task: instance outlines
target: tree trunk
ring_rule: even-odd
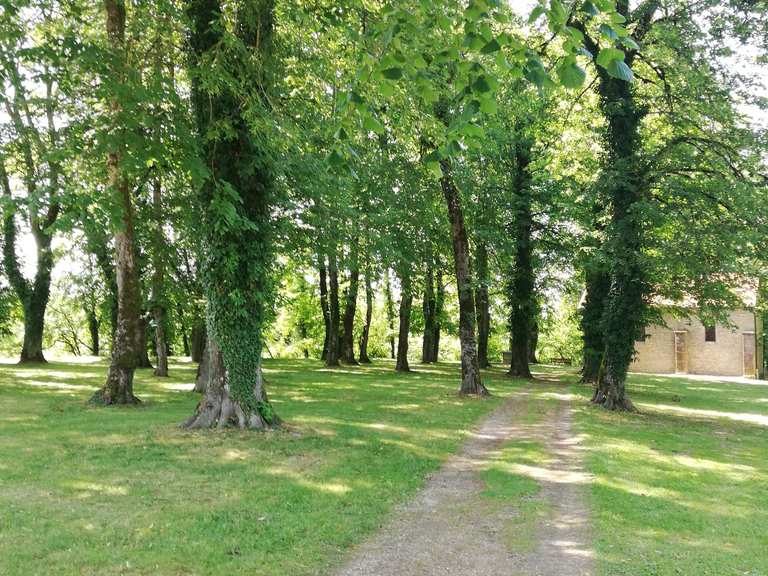
[[[161,181],[158,176],[154,181],[153,192],[153,217],[154,221],[153,250],[152,305],[152,313],[155,325],[155,345],[157,357],[157,364],[154,372],[155,376],[168,377],[168,362],[166,338],[166,317],[165,294],[164,260],[162,252],[166,242],[163,232],[163,216],[161,193]]]
[[[365,276],[366,309],[365,321],[359,343],[359,362],[365,364],[370,364],[371,362],[367,352],[370,329],[372,321],[374,295],[371,282],[371,270],[370,265],[366,267]]]
[[[112,192],[115,206],[119,209],[120,225],[115,232],[115,265],[118,300],[117,321],[110,367],[104,387],[94,394],[91,401],[102,405],[121,404],[134,404],[140,401],[133,395],[133,377],[138,358],[140,290],[136,262],[134,215],[131,185],[121,173],[122,152],[118,148],[108,153],[107,163],[110,188]],[[112,79],[115,84],[124,88],[126,59],[125,50],[125,0],[105,0],[107,34],[112,51],[117,55],[117,66]],[[116,116],[122,111],[118,96],[110,104],[111,112]]]
[[[642,213],[636,208],[641,199],[640,177],[637,173],[637,153],[640,147],[639,126],[645,112],[636,106],[630,84],[611,77],[601,69],[599,86],[601,109],[607,121],[605,140],[608,153],[603,169],[612,212],[608,236],[608,257],[610,265],[610,286],[603,316],[603,327],[605,342],[604,370],[597,385],[593,401],[609,410],[635,410],[626,394],[626,377],[634,352],[634,343],[642,330],[647,288],[646,273],[642,264]]]
[[[197,368],[195,384],[193,391],[197,393],[205,393],[210,379],[210,366],[211,368],[210,356],[208,346],[208,340],[206,339],[200,361]]]
[[[462,378],[460,389],[460,394],[489,395],[488,391],[481,381],[477,352],[477,343],[475,333],[476,318],[473,293],[469,243],[462,210],[459,191],[453,181],[450,162],[444,159],[440,162],[443,173],[441,180],[441,186],[446,201],[451,228],[452,242],[459,303],[459,332],[461,351]]]
[[[99,334],[100,322],[95,310],[91,307],[86,306],[84,310],[86,315],[91,344],[89,346],[92,356],[98,356],[100,351],[100,336]]]
[[[6,205],[3,211],[3,231],[4,235],[3,258],[6,274],[10,283],[21,303],[24,316],[24,338],[19,363],[46,363],[43,353],[43,342],[45,314],[50,294],[51,273],[54,262],[51,247],[51,232],[47,227],[43,227],[33,219],[31,225],[36,247],[37,265],[34,281],[30,283],[21,273],[16,252],[16,230],[15,213],[9,179],[5,167],[4,158],[0,155],[0,183]],[[35,209],[30,206],[30,212]]]
[[[485,244],[481,242],[477,248],[477,269],[478,285],[476,291],[476,311],[478,327],[478,363],[481,368],[487,368],[491,366],[488,357],[488,346],[490,327],[490,305],[488,291],[488,257],[487,248]]]
[[[422,354],[421,359],[422,363],[431,363],[434,349],[435,325],[435,312],[436,306],[434,284],[434,271],[431,265],[427,265],[423,303],[424,327],[422,345]]]
[[[387,319],[387,323],[389,335],[388,338],[390,346],[390,352],[392,360],[396,358],[395,351],[394,322],[394,304],[392,294],[390,276],[388,268],[385,272],[385,310]]]
[[[581,383],[597,384],[605,352],[605,340],[603,334],[603,320],[604,308],[610,289],[610,278],[606,271],[601,268],[599,263],[587,266],[586,275],[586,293],[584,303],[581,312],[581,323],[583,342],[583,365]]]
[[[508,295],[510,307],[510,330],[512,343],[510,368],[508,374],[515,377],[532,378],[529,366],[531,328],[535,311],[532,230],[532,200],[531,179],[529,170],[532,141],[522,137],[515,147],[514,195],[513,200],[514,220],[512,233],[515,241],[514,267],[512,271]]]
[[[432,339],[432,343],[433,347],[431,353],[430,362],[436,363],[439,359],[439,348],[441,332],[441,325],[444,308],[445,294],[445,288],[443,281],[442,271],[438,268],[436,275],[436,294],[435,303],[434,326],[434,331]]]
[[[401,277],[401,298],[399,310],[399,322],[398,341],[396,361],[396,371],[403,372],[409,372],[408,353],[410,326],[410,318],[411,314],[413,297],[411,287],[411,279],[407,273]]]
[[[538,364],[539,362],[536,355],[538,343],[539,333],[538,322],[534,320],[531,327],[531,334],[529,344],[529,364]]]
[[[320,303],[324,324],[324,341],[321,359],[326,362],[328,353],[329,336],[331,331],[330,321],[330,313],[328,299],[327,269],[325,263],[325,257],[318,254],[319,267],[318,265],[319,275]]]
[[[221,428],[232,426],[242,429],[260,430],[277,426],[281,423],[275,414],[266,417],[258,410],[246,410],[231,396],[229,382],[222,353],[214,341],[209,339],[205,350],[209,358],[202,361],[201,366],[208,365],[207,381],[203,398],[198,405],[195,412],[187,421],[182,424],[182,428],[195,429]],[[268,407],[269,403],[263,383],[263,375],[259,365],[254,381],[253,397],[262,404]]]
[[[193,362],[202,362],[204,351],[207,344],[207,329],[205,322],[202,318],[196,318],[191,330],[191,358]]]
[[[352,251],[349,275],[349,282],[345,297],[345,304],[341,337],[341,358],[344,363],[356,365],[358,363],[354,356],[354,324],[359,282],[359,276],[358,259],[356,251],[356,246],[353,246]]]
[[[325,364],[330,367],[335,366],[339,366],[340,321],[339,298],[338,271],[336,252],[334,248],[329,257],[329,266],[328,270],[329,282],[329,317],[330,321],[328,335],[328,349]]]
[[[153,367],[150,360],[148,351],[149,335],[149,321],[147,316],[142,313],[139,317],[138,330],[136,335],[137,341],[137,368],[145,368],[152,369]]]

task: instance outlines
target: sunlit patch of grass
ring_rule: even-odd
[[[768,575],[768,436],[763,420],[768,414],[768,406],[758,401],[766,396],[766,386],[723,381],[631,375],[628,385],[631,396],[644,412],[639,415],[613,414],[586,405],[591,390],[580,385],[572,388],[584,398],[576,418],[579,430],[587,435],[587,467],[595,477],[591,498],[596,537],[596,556],[601,574],[616,576],[716,575]]]
[[[459,365],[414,366],[414,374],[396,374],[390,361],[378,361],[372,366],[327,370],[317,361],[267,361],[265,370],[271,396],[288,429],[270,433],[244,433],[236,431],[188,432],[177,427],[193,410],[200,397],[189,391],[197,366],[188,362],[172,362],[170,379],[154,378],[150,370],[138,370],[134,390],[146,402],[138,408],[92,408],[86,401],[105,378],[106,362],[54,363],[40,367],[0,365],[0,537],[0,574],[93,575],[300,575],[324,573],[343,558],[344,551],[378,527],[391,506],[415,493],[426,477],[459,447],[476,421],[497,406],[501,398],[521,385],[492,370],[485,380],[496,397],[485,401],[457,397]]]

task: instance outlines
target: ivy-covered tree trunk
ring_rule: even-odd
[[[262,372],[262,353],[273,288],[270,272],[273,264],[271,209],[274,191],[274,179],[264,134],[253,134],[260,123],[245,119],[247,114],[268,114],[272,67],[273,0],[259,0],[238,5],[233,14],[223,15],[219,0],[189,0],[186,8],[192,27],[189,39],[192,102],[204,161],[209,174],[198,191],[204,254],[202,276],[207,301],[209,378],[205,395],[194,414],[184,425],[190,428],[207,428],[234,425],[242,429],[259,429],[279,425],[279,420],[267,397]],[[236,81],[210,86],[211,66],[225,67],[218,74],[227,74]],[[242,60],[242,51],[228,46],[239,43],[249,50],[249,57],[259,63],[255,68]],[[231,215],[225,222],[221,217],[222,203]],[[224,18],[234,18],[234,24],[225,24]],[[224,38],[231,32],[238,38]]]
[[[400,372],[406,372],[410,371],[408,360],[408,354],[410,327],[410,319],[412,307],[413,297],[411,286],[411,279],[409,274],[405,273],[401,278],[401,297],[399,311],[399,326],[396,365],[396,370]]]
[[[603,327],[603,316],[605,305],[610,289],[610,277],[599,264],[587,265],[586,274],[586,293],[581,312],[580,324],[582,329],[583,347],[583,365],[581,383],[597,384],[604,356],[605,346]]]
[[[475,331],[476,319],[472,279],[469,242],[464,220],[459,191],[453,180],[450,162],[444,159],[440,162],[442,170],[441,186],[446,203],[450,222],[459,305],[459,333],[461,353],[462,378],[459,393],[467,395],[489,395],[488,391],[481,381],[477,350],[477,343]]]
[[[435,311],[436,305],[434,283],[434,271],[432,266],[428,264],[425,276],[425,284],[422,308],[423,308],[424,324],[421,361],[423,363],[431,363],[434,349],[435,323]]]
[[[389,334],[388,339],[390,347],[390,357],[394,360],[396,356],[395,351],[394,322],[394,303],[392,295],[391,282],[388,268],[385,272],[385,284],[384,288],[385,294],[385,309],[387,321],[388,332]]]
[[[340,314],[338,272],[337,259],[334,248],[329,257],[329,265],[328,269],[329,283],[329,324],[327,348],[327,352],[325,362],[326,366],[340,366],[339,360],[340,352],[339,348],[340,342]]]
[[[353,246],[349,274],[349,280],[345,295],[345,303],[342,328],[341,341],[341,358],[343,362],[354,365],[358,363],[354,355],[354,322],[355,318],[359,283],[359,272],[357,252],[357,248]]]
[[[161,181],[158,176],[153,183],[153,191],[152,208],[154,229],[153,234],[153,249],[152,253],[153,265],[152,288],[152,314],[155,325],[155,345],[157,357],[157,364],[154,372],[155,376],[168,377],[168,361],[166,335],[165,273],[163,252],[166,241],[163,232],[163,218]]]
[[[133,393],[133,378],[138,359],[140,290],[136,256],[132,186],[123,173],[123,151],[121,142],[108,153],[107,165],[110,190],[113,196],[113,203],[120,215],[120,224],[114,234],[115,256],[115,273],[117,288],[117,319],[110,366],[105,385],[90,399],[93,403],[105,405],[120,404],[134,404],[140,401]],[[110,47],[115,56],[112,82],[126,91],[127,61],[125,42],[125,29],[126,9],[124,0],[105,0],[107,35]],[[112,113],[117,116],[121,110],[120,97],[117,93],[110,104]]]
[[[371,361],[368,355],[368,344],[373,313],[374,294],[371,281],[371,275],[370,266],[366,266],[365,275],[366,314],[359,344],[359,362],[365,364],[370,364]]]
[[[432,348],[430,358],[430,362],[434,363],[438,362],[439,356],[439,349],[441,333],[441,321],[443,314],[445,298],[445,286],[443,282],[442,270],[438,269],[436,273],[435,294],[436,292],[435,300],[434,327],[432,341]]]
[[[511,361],[508,374],[515,377],[532,378],[529,363],[531,329],[535,311],[532,233],[532,193],[529,167],[531,160],[531,141],[523,139],[515,145],[515,171],[513,180],[514,194],[512,201],[514,217],[512,232],[514,239],[514,266],[511,272],[511,280],[508,289],[508,299],[510,311]]]
[[[635,410],[626,393],[626,377],[634,352],[634,343],[642,327],[647,289],[644,270],[642,264],[642,214],[639,206],[641,199],[639,176],[637,172],[639,141],[639,126],[644,113],[636,106],[630,83],[613,78],[601,71],[599,88],[601,109],[607,121],[605,139],[607,151],[603,177],[611,204],[611,221],[609,226],[607,251],[610,268],[610,284],[602,319],[605,344],[604,366],[592,401],[610,410]]]
[[[320,305],[324,323],[324,340],[321,358],[324,362],[327,358],[328,352],[329,335],[331,330],[330,321],[330,314],[328,298],[327,268],[325,262],[325,256],[319,253],[318,259]]]
[[[490,363],[488,359],[488,345],[490,330],[490,304],[488,292],[488,286],[489,282],[488,273],[488,257],[487,246],[482,242],[477,245],[477,285],[475,297],[478,329],[478,362],[481,368],[486,368],[490,367]]]

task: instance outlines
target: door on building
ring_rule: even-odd
[[[675,355],[675,373],[680,374],[688,374],[687,331],[675,331],[674,335]]]
[[[755,333],[745,332],[743,335],[743,372],[745,377],[754,378],[756,377],[756,365],[755,356],[756,348]]]

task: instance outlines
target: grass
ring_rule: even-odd
[[[328,371],[315,361],[268,361],[266,374],[275,408],[291,427],[280,433],[184,432],[176,426],[191,413],[199,397],[187,390],[195,375],[192,364],[173,363],[169,380],[154,378],[149,371],[139,371],[135,389],[145,403],[140,408],[92,409],[85,402],[104,378],[106,365],[53,363],[43,367],[0,366],[0,566],[0,575],[172,575],[289,574],[293,576],[324,573],[341,560],[344,551],[376,528],[392,506],[415,492],[428,474],[457,449],[471,425],[494,407],[516,384],[497,375],[487,382],[497,397],[488,401],[457,398],[458,371],[455,366],[419,368],[411,375],[395,374],[390,363]]]
[[[595,548],[601,575],[652,576],[681,575],[712,576],[768,576],[768,387],[725,381],[631,375],[629,382],[630,395],[643,411],[640,415],[613,414],[582,404],[575,419],[580,431],[586,435],[587,465],[595,480],[590,493],[596,536]],[[591,390],[576,385],[572,389],[586,399]]]
[[[0,574],[17,575],[292,575],[329,574],[350,548],[378,527],[394,504],[408,498],[459,445],[475,422],[521,385],[494,369],[485,378],[496,398],[487,401],[457,398],[457,366],[417,367],[412,375],[395,374],[390,363],[328,371],[315,361],[268,361],[267,374],[274,406],[291,427],[279,433],[185,432],[176,427],[193,409],[198,397],[188,391],[195,372],[192,364],[176,362],[171,366],[172,379],[162,380],[140,370],[135,388],[146,403],[137,409],[96,409],[84,402],[104,378],[106,365],[53,363],[43,368],[0,366]],[[584,436],[585,464],[594,478],[590,494],[598,571],[605,576],[756,576],[768,573],[768,387],[721,381],[632,375],[628,387],[642,415],[612,414],[588,406],[589,389],[575,384],[575,376],[549,371],[564,384],[534,383],[520,426],[546,422],[553,403],[551,391],[565,388],[584,399],[575,403],[574,430]],[[483,499],[490,506],[516,506],[520,520],[503,528],[513,550],[527,553],[535,549],[536,522],[547,514],[535,480],[519,472],[517,465],[547,467],[547,447],[532,439],[503,445],[485,471]]]

